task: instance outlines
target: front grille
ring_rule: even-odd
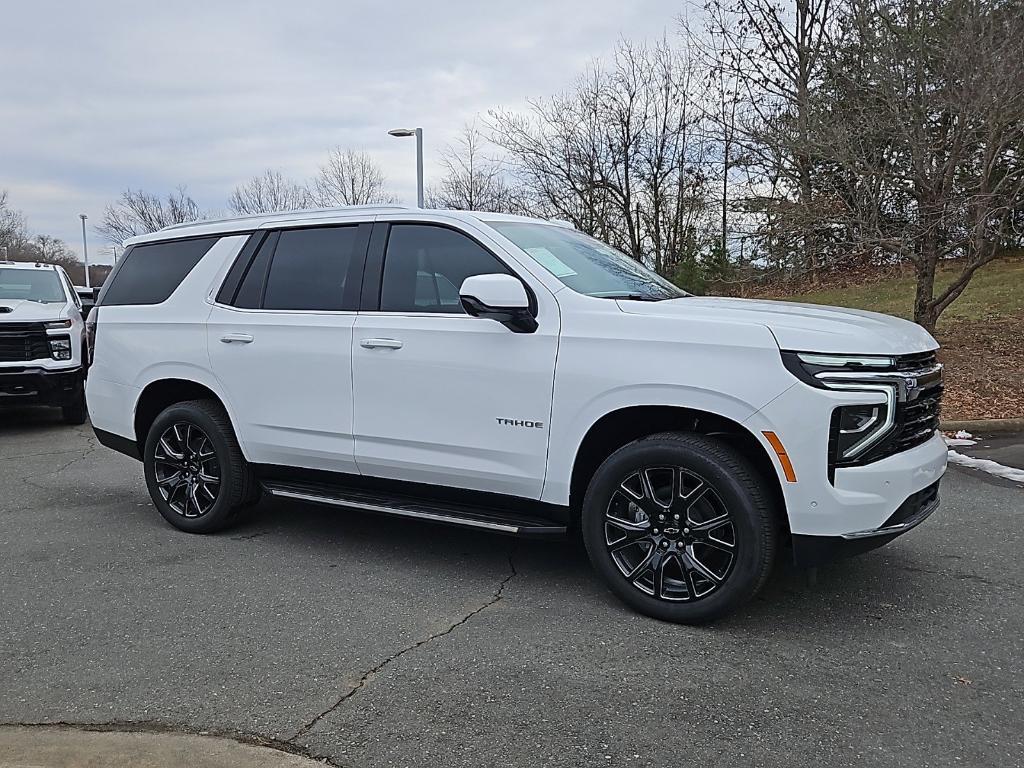
[[[900,376],[902,396],[897,400],[894,418],[895,424],[891,431],[874,446],[853,460],[841,460],[838,455],[839,408],[833,412],[829,433],[828,452],[829,459],[828,470],[830,481],[834,481],[836,467],[863,465],[909,450],[926,442],[934,435],[939,426],[943,387],[941,375],[936,374],[937,357],[934,351],[895,357],[895,368]]]
[[[0,323],[0,362],[24,362],[49,358],[50,354],[48,339],[44,326],[40,323]]]
[[[906,372],[914,371],[933,367],[936,363],[937,359],[935,351],[926,352],[895,356],[895,366],[897,371]]]

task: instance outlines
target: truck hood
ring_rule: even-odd
[[[35,322],[61,320],[67,317],[66,309],[68,304],[58,303],[45,304],[37,302],[24,300],[0,299],[0,325],[6,322]]]
[[[626,313],[671,317],[754,323],[768,327],[782,349],[828,353],[897,355],[931,351],[939,346],[930,334],[915,323],[880,313],[850,309],[780,301],[691,296],[683,298],[654,302],[618,300],[619,308]]]

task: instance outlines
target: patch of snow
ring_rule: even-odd
[[[957,439],[972,439],[974,436],[966,430],[960,430],[955,433],[954,437]]]
[[[1016,482],[1024,483],[1024,470],[1005,466],[990,460],[967,456],[951,449],[948,452],[949,461],[956,464],[986,472]]]
[[[975,445],[977,441],[969,439],[962,439],[945,437],[945,441],[948,446],[968,446]]]

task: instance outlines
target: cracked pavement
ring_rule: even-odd
[[[943,506],[930,521],[885,548],[821,570],[813,587],[800,572],[781,566],[758,599],[737,615],[710,628],[675,627],[632,614],[598,583],[577,544],[528,541],[296,504],[264,503],[247,524],[215,536],[192,536],[172,530],[151,507],[138,463],[96,446],[89,428],[64,427],[53,412],[27,409],[0,415],[0,724],[71,723],[131,729],[216,733],[309,755],[343,766],[537,766],[699,764],[703,766],[1020,765],[1024,749],[1024,561],[1021,557],[1024,490],[993,478],[953,468],[943,484]]]

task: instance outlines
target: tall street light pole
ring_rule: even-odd
[[[87,214],[80,214],[80,218],[82,223],[83,251],[85,270],[85,288],[91,288],[89,268],[89,264],[86,233],[86,228]]]
[[[420,209],[424,207],[423,153],[423,129],[418,127],[413,129],[405,128],[400,128],[389,130],[389,135],[396,137],[408,137],[415,136],[416,140],[417,162],[416,160],[417,174],[417,204]]]

